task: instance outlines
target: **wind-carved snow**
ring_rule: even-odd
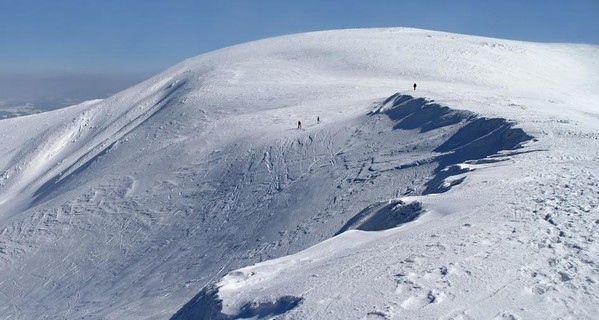
[[[368,231],[378,231],[396,227],[417,219],[424,211],[421,202],[412,199],[417,196],[448,191],[452,187],[462,182],[465,176],[446,184],[451,177],[469,171],[465,169],[453,170],[463,162],[475,163],[484,159],[494,162],[490,157],[502,151],[520,148],[522,144],[532,138],[503,119],[482,119],[470,112],[454,110],[426,100],[408,95],[397,94],[387,99],[364,119],[365,123],[358,127],[347,144],[369,143],[367,147],[348,148],[336,155],[338,159],[325,166],[328,172],[346,171],[350,174],[341,181],[351,188],[352,203],[360,202],[365,203],[365,208],[346,221],[334,235],[353,229]],[[205,288],[175,315],[174,319],[235,319],[246,313],[252,317],[268,318],[274,310],[282,311],[280,301],[262,300],[256,298],[248,288],[251,284],[278,277],[277,272],[272,272],[272,265],[268,263],[268,271],[260,269],[267,274],[256,280],[255,272],[236,271],[228,274],[219,285],[218,295],[250,296],[250,300],[240,299],[234,307],[221,302],[214,288]],[[372,194],[383,195],[389,184],[403,186],[402,199],[394,199],[394,195],[387,192],[385,201],[376,201]],[[319,217],[320,225],[309,225],[312,232],[323,233],[322,225],[336,226],[335,219]],[[318,170],[312,169],[295,181],[304,180],[310,181],[312,174],[320,177],[319,185],[325,181]],[[256,304],[256,308],[267,310],[263,313],[247,313],[251,304]],[[419,175],[421,179],[411,181],[405,178]],[[270,163],[266,167],[272,174],[274,165]],[[343,204],[336,204],[337,211],[344,208]],[[337,202],[338,193],[329,196]],[[309,199],[318,199],[319,195],[311,195]],[[310,144],[314,143],[315,138],[309,136]],[[300,305],[293,304],[288,311]],[[310,185],[316,185],[311,182],[301,182]],[[347,159],[358,159],[358,161],[347,161]],[[337,190],[348,188],[337,186]]]
[[[311,319],[484,318],[589,318],[596,313],[597,199],[598,117],[599,49],[583,45],[536,44],[409,29],[339,30],[288,36],[227,48],[188,60],[113,97],[47,113],[0,120],[0,317],[22,319],[55,318],[135,319],[269,317]],[[299,119],[304,129],[295,129]],[[418,81],[416,93],[410,86]]]

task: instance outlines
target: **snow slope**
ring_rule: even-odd
[[[279,317],[292,319],[507,318],[592,318],[597,311],[597,256],[599,148],[599,47],[586,45],[529,43],[401,28],[330,31],[286,36],[234,46],[189,59],[144,82],[104,100],[92,101],[57,111],[0,121],[0,317],[8,319],[124,319]],[[301,119],[303,130],[294,128]]]

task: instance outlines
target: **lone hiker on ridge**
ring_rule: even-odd
[[[417,85],[415,82],[413,85],[414,90],[416,90]]]
[[[300,129],[302,128],[301,121],[298,120],[297,124],[297,128]]]

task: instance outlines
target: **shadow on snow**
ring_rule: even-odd
[[[442,129],[439,133],[443,136],[441,143],[432,150],[434,157],[423,162],[415,162],[394,167],[390,170],[401,170],[431,163],[437,164],[420,194],[424,195],[445,192],[465,179],[465,176],[455,177],[471,170],[460,164],[478,164],[502,161],[507,156],[522,153],[513,151],[509,154],[505,151],[521,148],[523,143],[533,139],[521,129],[512,127],[515,125],[505,119],[479,117],[472,112],[456,110],[446,107],[425,99],[397,93],[384,101],[370,116],[386,115],[392,120],[394,130],[417,130],[421,133]],[[285,313],[295,308],[302,302],[302,298],[287,296],[281,297],[274,301],[246,303],[235,315],[222,314],[222,302],[218,297],[217,290],[213,284],[202,290],[172,317],[173,320],[188,319],[224,319],[251,318],[266,318]],[[372,204],[361,211],[347,221],[335,235],[354,229],[369,231],[379,231],[399,226],[417,219],[424,211],[421,203],[416,201],[409,203],[397,199]]]
[[[394,123],[393,130],[418,130],[422,133],[443,128],[453,133],[444,142],[433,150],[438,155],[424,163],[436,162],[437,166],[432,176],[426,183],[422,195],[445,192],[464,181],[465,177],[460,177],[449,180],[450,177],[460,175],[471,170],[459,165],[463,163],[472,163],[476,164],[503,161],[496,156],[503,151],[519,149],[523,143],[534,138],[525,133],[522,129],[513,128],[513,124],[505,119],[477,117],[474,113],[452,109],[438,104],[423,98],[415,98],[409,95],[402,95],[398,93],[386,99],[375,111],[370,113],[371,117],[385,113]],[[421,204],[417,202],[406,204],[399,200],[395,200],[390,202],[376,203],[365,208],[353,217],[338,231],[336,235],[351,229],[356,229],[366,231],[379,231],[399,226],[417,219],[423,212]],[[411,164],[395,167],[396,171],[424,164],[419,161]]]
[[[193,298],[174,315],[171,318],[171,320],[227,320],[253,318],[270,318],[284,313],[296,307],[302,302],[302,298],[287,296],[280,297],[275,301],[258,302],[248,303],[242,306],[238,313],[233,315],[227,315],[222,313],[222,300],[219,299],[217,292],[214,288],[205,288]]]

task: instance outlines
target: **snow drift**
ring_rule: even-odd
[[[375,29],[319,32],[268,39],[216,51],[183,62],[150,79],[112,97],[46,113],[0,121],[0,264],[0,314],[5,318],[92,318],[115,319],[256,318],[281,317],[314,319],[389,318],[591,317],[597,311],[595,230],[599,228],[597,207],[598,111],[599,47],[584,45],[528,43],[411,29]],[[294,127],[299,119],[304,125],[301,131]],[[410,90],[416,80],[418,91]]]

